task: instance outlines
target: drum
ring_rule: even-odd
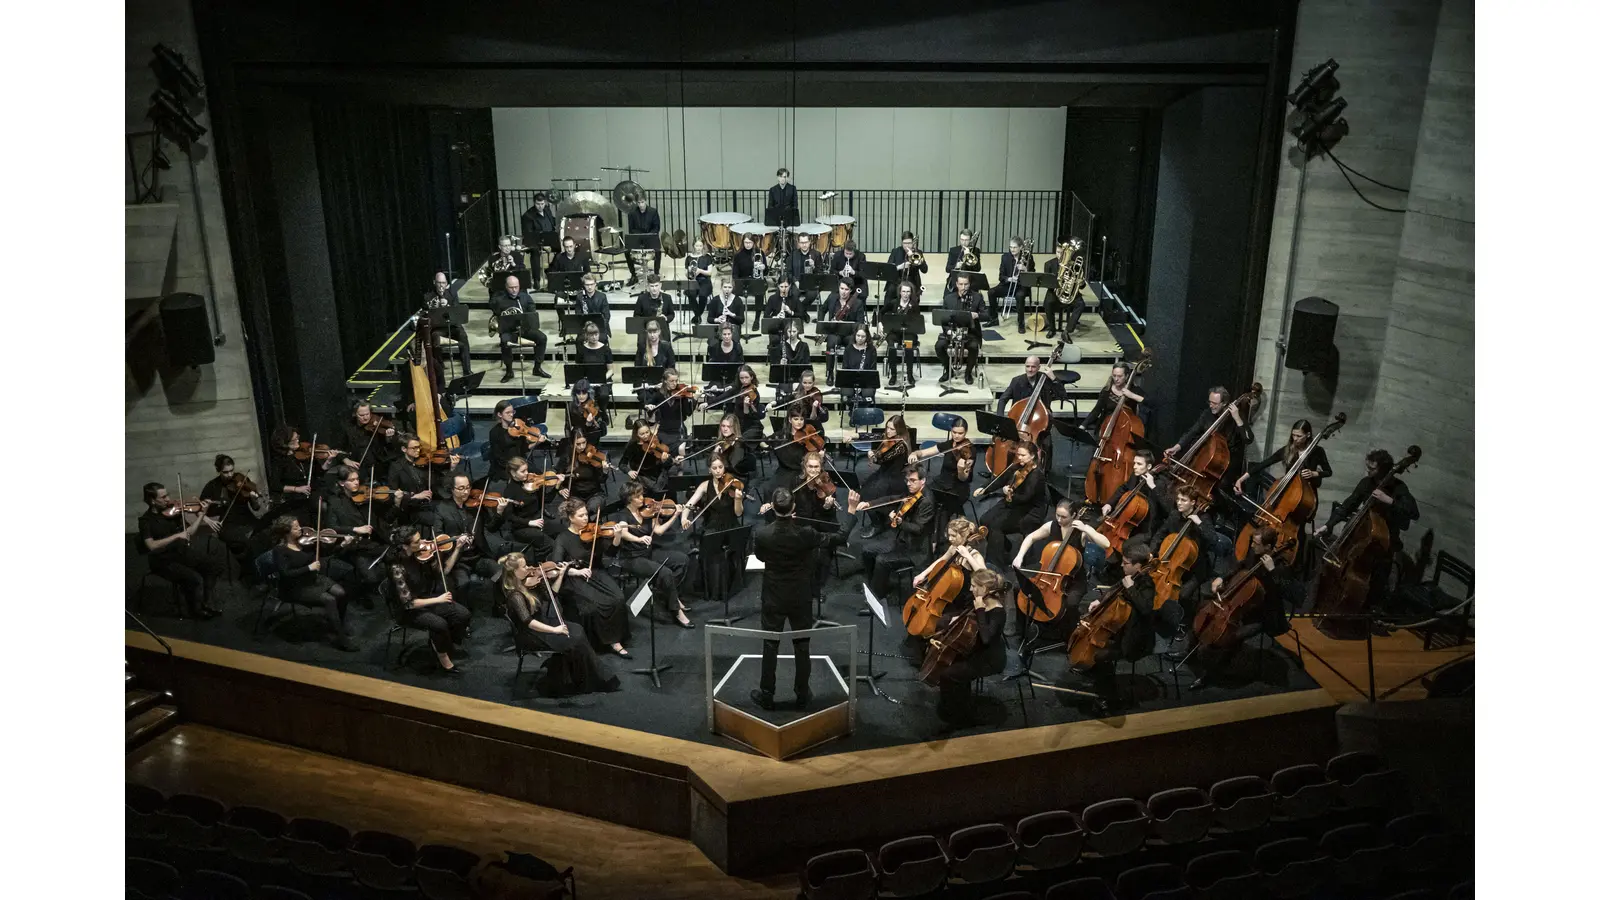
[[[830,229],[830,236],[828,242],[830,249],[841,249],[844,244],[852,239],[854,226],[856,221],[854,217],[841,215],[820,216],[818,221]]]
[[[593,254],[599,249],[597,231],[600,221],[599,216],[591,214],[567,215],[562,222],[562,238],[572,238],[575,242],[577,251]]]
[[[828,226],[817,223],[804,223],[787,229],[796,236],[803,234],[808,235],[811,239],[813,249],[824,255],[828,254],[832,249],[830,241],[831,230]]]
[[[749,222],[753,217],[741,213],[731,212],[713,212],[699,217],[701,239],[708,252],[719,250],[729,253],[736,252],[738,248],[735,237],[730,229],[734,226]]]
[[[731,226],[731,231],[734,236],[734,252],[738,252],[743,249],[743,240],[746,235],[754,240],[755,249],[768,256],[772,255],[774,243],[774,235],[780,230],[778,226],[769,226],[753,222]]]

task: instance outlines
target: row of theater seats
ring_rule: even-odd
[[[190,794],[164,795],[144,785],[126,784],[127,897],[223,900],[377,900],[381,898],[424,898],[428,900],[460,900],[485,895],[485,886],[516,884],[516,896],[560,898],[575,896],[575,881],[571,868],[562,872],[529,854],[507,853],[505,859],[484,863],[476,853],[439,843],[418,846],[402,836],[380,831],[352,832],[334,822],[308,817],[287,818],[271,810],[252,806],[227,807],[213,798]]]
[[[1410,813],[1404,778],[1374,754],[1358,752],[1336,756],[1326,765],[1297,765],[1277,771],[1269,780],[1253,775],[1226,779],[1206,790],[1190,787],[1161,791],[1142,801],[1122,797],[1089,804],[1080,811],[1050,810],[1027,816],[1014,824],[988,823],[962,828],[942,838],[924,834],[890,841],[873,852],[855,847],[814,856],[801,871],[801,896],[810,900],[849,900],[945,896],[1059,900],[1171,900],[1178,898],[1318,897],[1383,898],[1394,895],[1456,899],[1471,896],[1469,846],[1431,813]]]

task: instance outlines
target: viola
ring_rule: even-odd
[[[451,462],[449,451],[443,448],[439,448],[431,451],[424,451],[411,461],[413,465],[419,468],[427,468],[431,466],[450,466]]]
[[[700,387],[688,384],[679,384],[663,397],[661,403],[680,398],[692,399],[702,391]]]
[[[1102,506],[1131,475],[1135,448],[1145,439],[1145,424],[1127,405],[1127,396],[1124,392],[1118,398],[1112,413],[1101,423],[1098,443],[1088,468],[1085,483],[1085,496],[1092,503]],[[1147,350],[1134,365],[1122,387],[1123,392],[1131,388],[1134,377],[1148,370],[1153,364],[1150,354]],[[1120,542],[1113,545],[1120,548]]]
[[[891,527],[898,528],[899,525],[915,506],[922,496],[922,491],[919,490],[903,499],[890,515],[889,520]]]
[[[592,423],[598,419],[599,413],[597,405],[593,399],[583,401],[585,402],[581,405],[580,410],[586,421]]]
[[[204,514],[209,506],[210,501],[202,500],[194,500],[180,503],[174,501],[168,506],[161,510],[161,514],[168,517],[177,517],[180,513],[196,515]]]
[[[1066,342],[1064,338],[1057,345],[1042,367],[1038,381],[1029,399],[1014,401],[1006,414],[1016,425],[1019,436],[1037,446],[1040,436],[1050,428],[1051,415],[1048,405],[1040,401],[1045,384],[1051,379],[1045,373],[1058,363]],[[1004,439],[995,439],[986,453],[986,464],[991,473],[1001,472],[1009,466],[1012,460],[1016,442]]]
[[[1031,462],[1023,466],[1018,467],[1013,478],[1012,485],[1013,491],[1019,491],[1028,475],[1032,473],[1036,467],[1035,463]]]
[[[545,433],[536,426],[529,425],[519,418],[513,420],[512,424],[505,429],[512,438],[521,438],[531,444],[543,443],[547,440]]]
[[[672,450],[663,442],[652,436],[640,445],[643,452],[647,457],[653,456],[660,461],[664,462],[672,458]]]
[[[1236,559],[1243,560],[1248,552],[1253,534],[1259,528],[1274,527],[1278,534],[1277,545],[1274,549],[1283,551],[1282,563],[1292,566],[1298,555],[1300,530],[1303,525],[1314,517],[1318,503],[1317,488],[1301,475],[1302,466],[1316,446],[1334,434],[1346,423],[1347,415],[1341,411],[1292,461],[1286,459],[1287,473],[1274,482],[1252,520],[1240,529],[1235,546]]]
[[[325,444],[300,441],[293,452],[294,458],[301,461],[306,461],[314,458],[318,460],[325,460],[345,455],[347,451],[331,448]]]
[[[417,554],[417,559],[424,561],[432,560],[436,553],[450,553],[456,548],[456,540],[452,535],[444,534],[431,539],[422,540],[422,545]]]
[[[1071,668],[1079,672],[1086,672],[1095,665],[1098,655],[1116,640],[1134,613],[1134,608],[1126,598],[1127,589],[1120,578],[1117,585],[1105,595],[1094,611],[1080,619],[1068,641],[1068,653]],[[1148,574],[1153,568],[1153,562],[1141,568],[1139,575]]]
[[[1229,467],[1231,456],[1227,439],[1221,432],[1220,427],[1224,421],[1232,418],[1233,411],[1242,409],[1247,400],[1252,405],[1258,402],[1265,389],[1258,381],[1225,407],[1207,430],[1174,465],[1173,478],[1180,484],[1185,484],[1197,490],[1208,504],[1215,485]],[[1247,423],[1250,417],[1240,415]]]
[[[568,476],[551,471],[546,471],[538,474],[529,473],[527,479],[521,482],[525,490],[531,491],[558,486]]]
[[[675,501],[668,499],[658,500],[646,498],[641,503],[639,514],[644,518],[672,517],[677,515],[681,509]]]
[[[1388,521],[1369,494],[1348,521],[1348,525],[1328,547],[1314,590],[1313,615],[1353,615],[1365,612],[1370,598],[1371,577],[1375,564],[1390,552],[1393,538],[1389,530]],[[1364,623],[1337,619],[1319,618],[1313,620],[1319,629],[1335,638],[1354,637],[1365,633]],[[1412,445],[1378,486],[1380,490],[1388,491],[1399,476],[1416,464],[1422,453],[1420,446]]]
[[[889,458],[891,453],[898,447],[904,449],[907,438],[899,437],[894,438],[887,438],[877,444],[872,452],[873,461],[881,464]]]
[[[1236,646],[1240,643],[1239,633],[1247,614],[1267,597],[1263,559],[1274,555],[1274,565],[1283,562],[1273,553],[1269,553],[1234,574],[1221,586],[1213,598],[1198,610],[1192,624],[1192,633],[1201,646],[1224,648]]]
[[[917,676],[920,682],[934,687],[950,667],[961,659],[971,654],[978,644],[979,628],[976,608],[962,611],[943,629],[935,633],[932,637],[940,646],[929,648]]]
[[[725,493],[734,489],[743,490],[744,484],[742,481],[730,474],[723,474],[717,481],[716,488],[719,493]]]
[[[908,633],[924,638],[934,636],[939,621],[947,606],[957,598],[967,581],[967,575],[957,556],[940,560],[922,586],[915,591],[902,607],[902,617]],[[987,526],[980,526],[968,541],[969,544],[986,538],[988,531]]]
[[[358,505],[365,504],[371,500],[375,500],[379,502],[389,502],[393,500],[394,489],[386,485],[368,485],[357,489],[351,496],[352,502]]]
[[[958,444],[954,444],[949,452],[958,460],[971,461],[975,458],[974,446],[970,440],[964,440]]]
[[[811,486],[816,493],[819,499],[824,500],[836,496],[837,488],[830,474],[822,472]]]
[[[600,523],[590,522],[580,528],[578,534],[583,543],[592,543],[597,539],[613,539],[622,528],[626,527],[623,523],[613,522]]]

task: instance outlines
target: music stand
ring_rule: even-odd
[[[442,307],[437,307],[427,310],[427,317],[436,339],[442,336],[454,340],[451,336],[453,327],[462,327],[464,332],[468,319],[469,310],[463,306],[453,305]]]
[[[964,346],[974,320],[974,314],[965,310],[953,310],[940,308],[932,311],[934,324],[942,330],[945,326],[950,325],[959,329],[959,336]],[[952,387],[946,382],[941,381],[940,386],[940,398],[957,393],[968,393],[964,388]],[[954,339],[947,348],[947,360],[954,350]],[[955,366],[953,362],[949,364],[951,380],[955,378]]]
[[[874,655],[875,621],[883,621],[887,628],[888,623],[882,602],[876,598],[866,584],[862,583],[863,598],[869,623],[869,633],[867,651],[868,660],[866,672],[855,676],[856,680],[863,683],[874,695],[899,705],[900,701],[885,693],[877,684],[877,680],[888,673],[874,670],[873,665]]]
[[[864,261],[857,268],[858,275],[870,282],[876,282],[878,286],[878,297],[882,299],[882,288],[885,283],[899,274],[895,266],[888,263],[868,262]]]
[[[547,285],[556,296],[576,294],[581,291],[583,276],[588,273],[580,272],[546,272]]]
[[[735,296],[753,297],[759,300],[764,300],[768,284],[765,278],[750,277],[752,278],[738,278],[734,280],[733,285]]]
[[[955,293],[955,277],[964,274],[968,276],[970,290],[974,292],[986,292],[990,286],[985,273],[959,269],[950,272],[946,293]]]
[[[651,322],[659,322],[662,330],[670,333],[670,322],[665,316],[635,316],[630,314],[625,320],[625,334],[640,336],[645,335]]]
[[[655,688],[660,689],[660,673],[673,667],[672,663],[657,665],[655,630],[656,618],[653,612],[648,616],[650,639],[650,663],[647,667],[633,669],[632,673],[650,676]],[[648,608],[653,597],[653,593],[650,586],[654,578],[664,566],[664,561],[648,576],[643,581],[633,599],[629,601],[629,608],[632,615],[637,618],[644,609]]]
[[[582,378],[588,380],[592,389],[596,386],[605,383],[605,363],[568,363],[563,366],[565,383],[569,388]]]
[[[700,549],[702,565],[706,562],[708,552],[729,553],[734,547],[743,546],[743,542],[747,542],[753,530],[752,525],[741,525],[721,531],[703,533]],[[728,590],[723,598],[724,608],[724,617],[708,620],[708,624],[727,626],[745,617],[745,615],[733,616],[730,610],[732,592]]]
[[[803,373],[812,369],[811,363],[805,363],[784,365],[780,364],[773,364],[769,366],[769,383],[775,385],[783,385],[798,384]]]
[[[835,372],[835,382],[842,396],[846,390],[853,389],[870,393],[876,391],[880,385],[880,379],[878,369],[852,369],[838,368]]]
[[[664,367],[656,366],[624,366],[620,368],[619,379],[620,383],[636,386],[645,385],[652,386],[660,384],[664,377]]]
[[[1031,289],[1037,287],[1041,287],[1048,290],[1054,287],[1056,283],[1055,276],[1049,273],[1037,272],[1018,273],[1017,291],[1029,290],[1032,298]],[[1039,333],[1039,322],[1043,322],[1043,310],[1040,309],[1040,321],[1035,323],[1032,336],[1027,342],[1028,349],[1035,349],[1053,345],[1049,342],[1037,340]],[[1020,303],[1017,310],[1019,317],[1024,314]]]
[[[739,368],[744,363],[730,362],[712,362],[708,361],[701,364],[701,380],[707,384],[730,385],[737,381]]]
[[[502,272],[492,272],[488,286],[488,292],[490,296],[504,291],[505,282],[509,277],[516,276],[519,281],[519,285],[525,286],[529,284],[530,274],[527,268],[520,267]]]

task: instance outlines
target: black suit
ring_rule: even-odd
[[[580,249],[575,249],[574,256],[569,257],[563,252],[555,255],[546,271],[550,273],[583,273],[589,270],[591,258],[590,254]]]
[[[812,604],[815,554],[818,550],[842,546],[847,529],[842,533],[822,534],[810,527],[787,518],[780,518],[774,522],[758,526],[754,531],[754,554],[765,563],[761,594],[761,627],[768,631],[781,631],[787,626],[796,630],[810,629],[815,621]],[[799,698],[809,697],[809,676],[810,668],[809,639],[793,640],[795,657],[795,692]],[[770,697],[775,690],[776,661],[780,640],[764,640],[759,689]]]
[[[1009,251],[1002,255],[999,273],[999,283],[991,288],[989,295],[990,320],[999,321],[1000,302],[1011,290],[1012,286],[1007,279],[1019,274],[1018,258]],[[1026,330],[1025,325],[1026,319],[1025,312],[1027,303],[1031,295],[1031,290],[1018,285],[1014,294],[1018,319],[1018,332],[1022,333]]]
[[[454,287],[448,287],[442,292],[438,292],[436,288],[425,291],[422,295],[421,304],[424,311],[436,308],[460,308],[461,302]],[[457,343],[456,349],[458,361],[461,366],[464,375],[472,373],[468,337],[464,325],[453,325],[448,328],[448,337]],[[435,349],[439,347],[438,339],[446,329],[435,329],[434,334]]]
[[[870,575],[869,584],[875,596],[885,601],[893,587],[896,570],[911,566],[913,576],[928,564],[932,551],[932,534],[936,519],[936,500],[930,491],[925,490],[911,510],[893,530],[893,543],[891,549],[881,554],[871,550],[863,550],[863,561]]]
[[[977,291],[970,289],[964,299],[952,292],[945,295],[942,307],[947,310],[973,313],[973,323],[964,330],[949,325],[945,326],[936,342],[936,354],[945,369],[945,378],[951,377],[950,347],[953,341],[962,342],[967,349],[966,374],[972,376],[982,344],[983,299]]]
[[[498,321],[498,331],[502,362],[507,373],[511,373],[513,362],[512,347],[518,343],[518,337],[529,338],[535,345],[535,367],[540,368],[546,356],[547,335],[539,328],[538,314],[532,296],[521,291],[514,297],[505,292],[497,293],[490,302]]]
[[[1038,379],[1045,378],[1043,372],[1030,378],[1027,374],[1016,375],[997,399],[996,412],[1004,416],[1012,402],[1029,400],[1038,384]],[[1040,391],[1039,402],[1048,409],[1050,403],[1063,401],[1068,397],[1060,381],[1050,377]],[[1053,443],[1051,435],[1053,429],[1047,428],[1038,436],[1038,445],[1041,457],[1040,462],[1042,468],[1048,472],[1051,464]]]
[[[686,275],[692,267],[702,271],[693,276],[693,286],[686,289],[685,293],[693,311],[693,322],[698,324],[704,314],[707,303],[714,293],[710,273],[713,269],[713,257],[707,253],[697,256],[686,256],[684,263]]]
[[[887,297],[898,297],[899,284],[908,279],[915,286],[920,295],[922,280],[921,276],[930,271],[925,254],[918,265],[909,266],[903,270],[897,270],[896,275],[890,279],[885,288]],[[907,261],[908,255],[903,247],[896,247],[889,255],[887,261],[889,265],[896,266]]]
[[[947,293],[955,290],[955,275],[958,271],[979,272],[982,267],[982,256],[980,251],[974,249],[976,264],[970,267],[960,265],[962,254],[962,248],[958,245],[949,249],[947,253],[947,262],[945,270],[949,274],[945,288]]]
[[[771,226],[798,223],[798,190],[792,182],[785,184],[775,184],[769,188],[767,200],[768,209],[765,213],[764,224]]]
[[[532,205],[521,215],[522,235],[525,246],[529,247],[528,257],[531,276],[530,290],[539,291],[542,263],[541,247],[548,247],[553,255],[560,252],[558,228],[554,204],[546,203],[545,212],[541,213]]]
[[[642,213],[635,204],[627,212],[628,233],[632,235],[659,235],[662,229],[659,213],[654,207],[648,206]],[[659,275],[661,262],[661,251],[658,246],[653,252],[653,271]],[[634,255],[630,252],[627,256],[630,276],[637,277]]]
[[[862,265],[867,261],[859,252],[847,258],[844,251],[841,250],[830,255],[828,270],[831,275],[841,276],[845,267],[849,266],[852,272],[851,278],[858,293],[864,293],[863,289],[866,284],[866,279],[861,270]]]
[[[789,280],[798,287],[803,276],[824,273],[824,261],[820,253],[813,249],[802,254],[797,248],[788,258]],[[801,291],[802,317],[809,321],[809,311],[816,306],[817,293]],[[808,272],[807,262],[811,263]]]

